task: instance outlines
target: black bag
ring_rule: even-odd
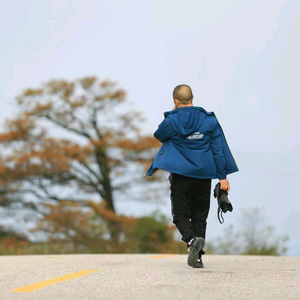
[[[224,219],[222,215],[222,212],[225,213],[228,211],[232,212],[233,211],[233,207],[228,198],[228,192],[224,190],[220,189],[221,183],[220,185],[220,182],[216,184],[214,191],[214,197],[217,198],[218,204],[218,206],[217,215],[220,223],[222,224],[224,223]],[[222,222],[221,223],[220,216],[220,211],[221,213]]]

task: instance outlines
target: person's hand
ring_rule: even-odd
[[[230,189],[230,185],[227,179],[222,179],[224,180],[219,180],[221,185],[220,188],[221,189],[227,191],[228,193]]]

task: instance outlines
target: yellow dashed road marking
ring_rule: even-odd
[[[73,273],[72,273],[62,276],[43,281],[29,285],[25,286],[12,290],[10,291],[13,292],[32,292],[38,289],[40,289],[57,283],[66,281],[80,277],[82,277],[92,273],[98,272],[101,270],[82,270],[84,271],[80,271]]]
[[[176,256],[178,255],[172,254],[168,255],[164,255],[154,256],[150,256],[147,258],[154,258],[152,259],[160,258],[171,257]]]

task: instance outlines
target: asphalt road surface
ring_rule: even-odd
[[[197,269],[187,266],[187,255],[136,254],[126,255],[99,254],[83,255],[39,255],[17,256],[0,256],[0,300],[13,299],[73,299],[131,299],[150,299],[161,300],[168,299],[230,300],[259,299],[268,300],[278,299],[283,300],[300,299],[300,257],[231,256],[204,255],[203,260],[205,265],[205,269]]]

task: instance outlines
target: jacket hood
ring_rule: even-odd
[[[164,113],[165,118],[171,116],[171,122],[174,129],[177,133],[181,135],[186,136],[190,135],[198,130],[206,117],[211,114],[201,107],[194,106],[190,106],[188,107],[183,107],[167,112]]]

